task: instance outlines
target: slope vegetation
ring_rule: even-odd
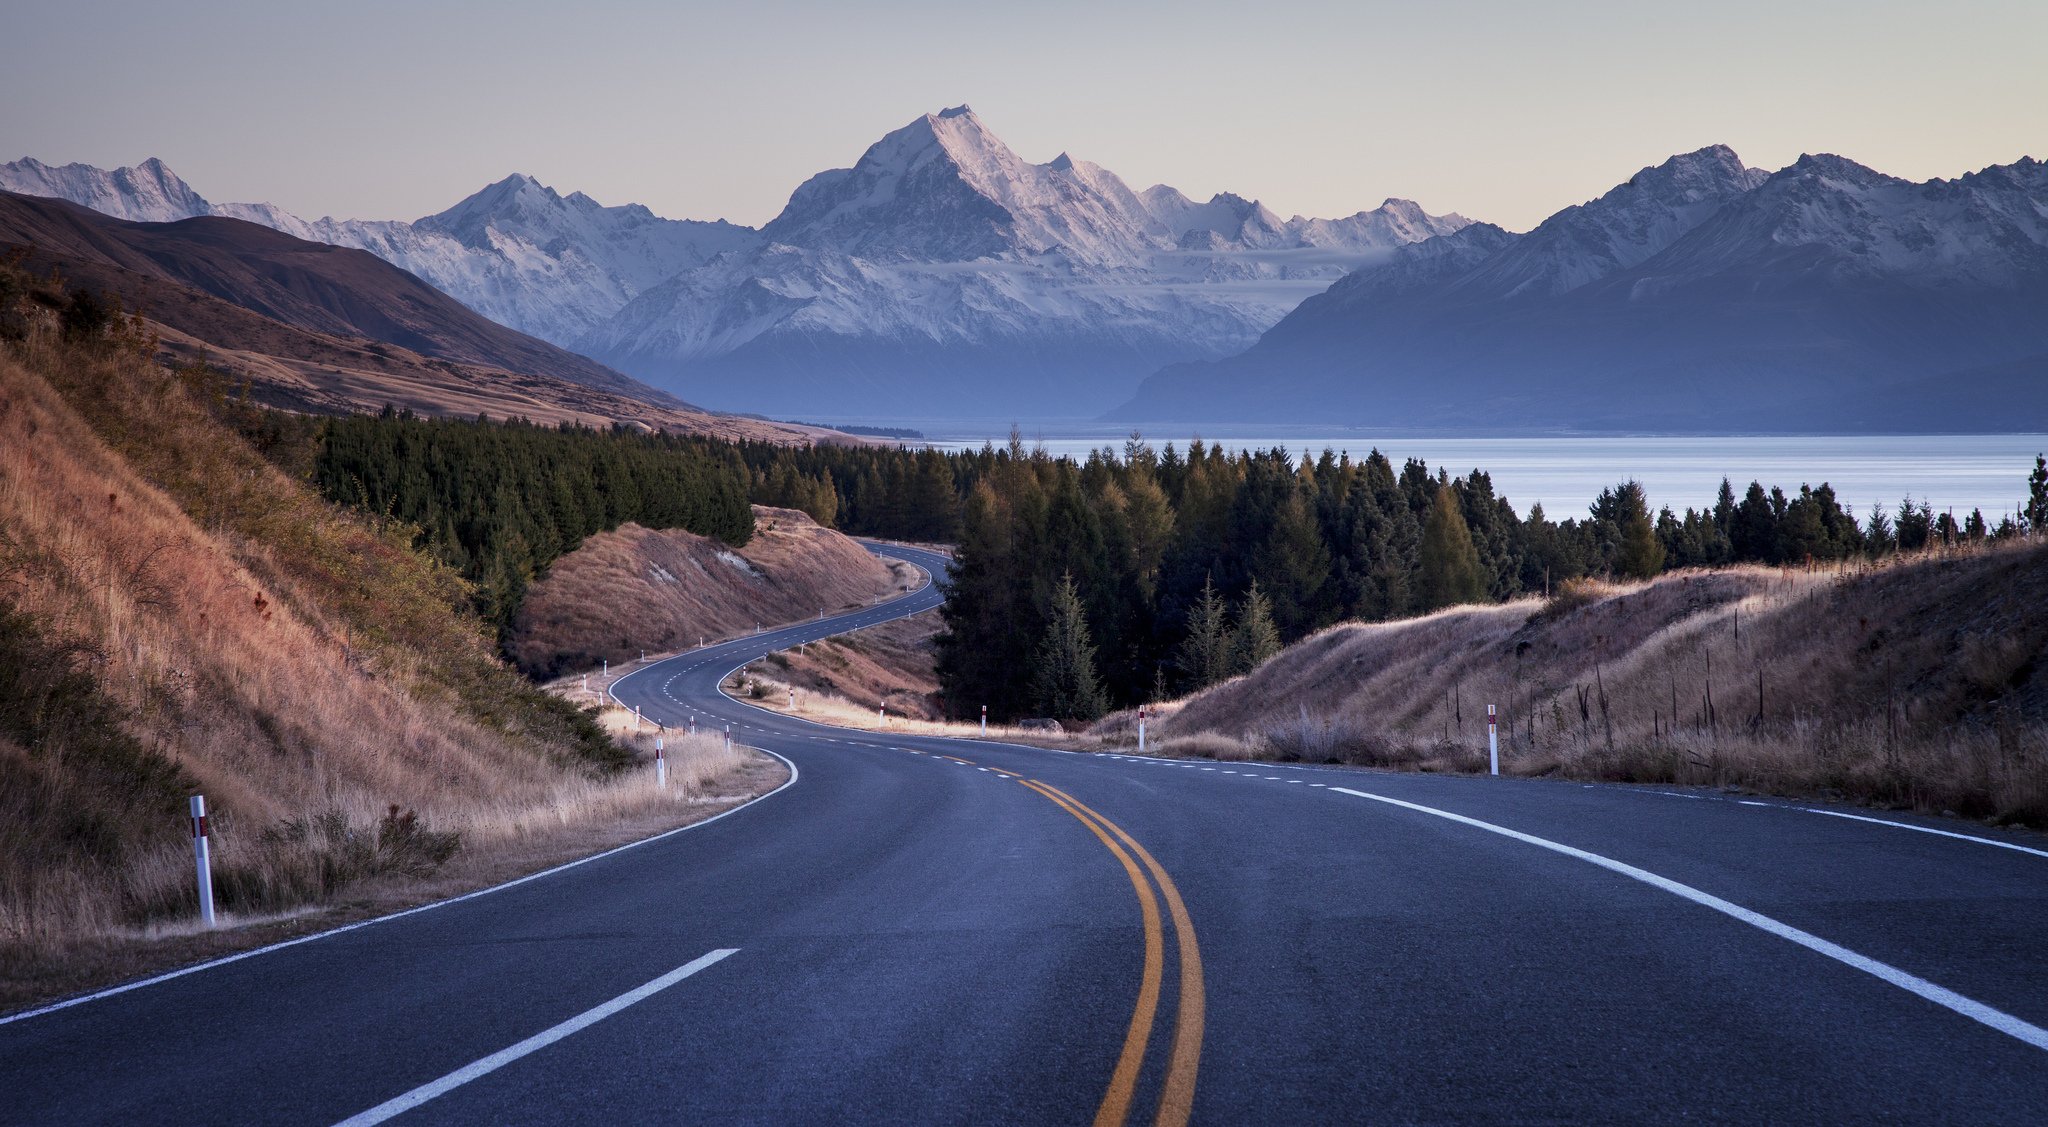
[[[12,341],[0,341],[0,975],[6,1000],[49,987],[50,967],[88,945],[191,916],[195,897],[183,797],[203,791],[211,804],[221,907],[242,920],[325,900],[363,878],[427,876],[457,853],[472,857],[622,814],[686,820],[689,800],[619,776],[631,758],[582,712],[529,686],[494,657],[488,638],[464,611],[465,584],[410,547],[411,533],[331,507],[219,424],[181,378],[146,359],[146,340],[132,322],[67,341],[53,314],[17,304],[0,323]]]
[[[1551,600],[1456,608],[1399,622],[1341,625],[1310,636],[1250,672],[1170,706],[1157,732],[1167,743],[1229,755],[1459,771],[1485,770],[1485,705],[1499,706],[1502,771],[1648,782],[1727,784],[1781,792],[1839,794],[1882,803],[2048,825],[2048,543],[2035,541],[1915,557],[1891,564],[1777,570],[1754,567],[1675,573],[1641,585],[1612,587],[1581,581]],[[1128,714],[1104,721],[1103,731],[1129,727]]]

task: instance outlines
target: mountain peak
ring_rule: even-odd
[[[131,221],[164,222],[211,214],[213,207],[160,159],[152,157],[138,164],[109,171],[78,162],[55,167],[29,157],[0,166],[0,189],[31,195],[62,198],[103,213]]]
[[[964,104],[940,110],[936,116],[943,119],[947,119],[959,117],[974,117],[973,112],[969,106]]]

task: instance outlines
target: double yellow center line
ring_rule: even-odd
[[[1190,915],[1176,886],[1158,861],[1122,828],[1062,790],[1045,783],[1020,777],[1020,782],[1053,802],[1085,824],[1123,866],[1139,898],[1145,935],[1143,974],[1138,1000],[1107,1091],[1094,1120],[1096,1127],[1122,1127],[1128,1118],[1158,1010],[1163,984],[1164,936],[1158,897],[1163,897],[1176,934],[1180,975],[1175,1030],[1155,1120],[1157,1127],[1183,1127],[1190,1118],[1204,1030],[1204,988],[1200,954]]]

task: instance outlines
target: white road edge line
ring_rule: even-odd
[[[1809,813],[1870,823],[1957,839],[2020,852],[2042,857],[2048,857],[2048,851],[1974,835],[1960,833],[1907,823],[1818,808],[1795,807],[1784,807]],[[1754,805],[1776,805],[1755,802]]]
[[[336,1127],[368,1127],[396,1117],[458,1087],[479,1078],[619,1012],[736,953],[738,949],[717,949],[615,998],[526,1039],[337,1123]]]
[[[2048,1031],[1990,1006],[1756,912],[1684,884],[1610,858],[1519,831],[1441,809],[1342,787],[1329,787],[1333,791],[1432,815],[1529,844],[1602,867],[1721,913],[1871,975],[2039,1049],[2048,1050]]]
[[[0,1016],[0,1026],[69,1008],[284,949],[316,941],[474,899],[534,881],[708,825],[746,809],[793,786],[798,781],[798,767],[786,757],[765,748],[754,748],[785,763],[791,776],[777,788],[708,818],[496,885],[381,916],[211,960],[10,1015]]]

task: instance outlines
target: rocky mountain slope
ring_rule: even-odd
[[[1249,351],[1225,361],[1172,367],[1153,375],[1115,417],[1135,420],[1323,420],[1372,425],[1680,430],[2039,429],[2048,423],[2048,167],[2030,158],[1950,180],[1911,183],[1834,156],[1808,156],[1770,175],[1746,168],[1725,148],[1714,146],[1647,169],[1598,199],[1560,212],[1523,236],[1480,225],[1405,247],[1349,275],[1281,320]]]

